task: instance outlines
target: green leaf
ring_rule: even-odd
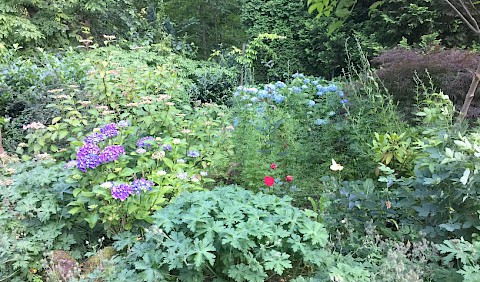
[[[120,171],[119,175],[123,177],[126,177],[130,176],[136,172],[133,169],[129,168],[124,168]]]
[[[282,275],[285,269],[290,268],[292,268],[292,265],[289,259],[290,255],[273,250],[272,250],[270,251],[269,251],[265,258],[265,269],[268,270],[274,270],[278,275]]]
[[[52,125],[55,124],[63,118],[61,117],[56,117],[54,118],[53,118],[51,123]]]
[[[164,158],[162,159],[165,164],[166,165],[171,169],[172,169],[174,164],[173,165],[173,161],[167,158]]]
[[[99,219],[99,215],[95,212],[96,213],[92,213],[83,219],[88,223],[90,228],[93,229],[95,226]]]
[[[467,168],[464,172],[462,177],[460,178],[460,182],[464,185],[466,185],[468,181],[470,175],[470,171],[471,172],[469,168]]]

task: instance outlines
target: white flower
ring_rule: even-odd
[[[336,163],[334,159],[332,159],[332,165],[330,167],[331,170],[334,171],[339,171],[343,170],[343,166],[341,165]]]
[[[157,171],[156,174],[156,175],[161,176],[163,176],[167,174],[168,173],[164,170],[159,170],[161,171]]]

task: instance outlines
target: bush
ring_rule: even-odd
[[[262,193],[256,194],[231,185],[204,192],[184,192],[167,206],[154,214],[153,226],[147,229],[144,238],[134,243],[127,253],[126,259],[131,267],[137,271],[139,278],[145,281],[173,281],[177,279],[184,281],[210,281],[214,279],[232,279],[236,281],[273,281],[280,276],[291,277],[310,270],[314,266],[320,266],[328,254],[324,249],[328,236],[322,225],[308,218],[312,213],[307,214],[291,206],[289,197],[280,198]],[[119,251],[132,244],[132,234],[120,234],[115,245]]]
[[[27,59],[18,50],[11,49],[6,51],[0,61],[0,116],[8,116],[7,122],[2,127],[4,146],[7,151],[14,152],[18,144],[24,141],[23,126],[35,122],[46,124],[60,112],[55,109],[47,106],[54,101],[54,96],[58,96],[66,92],[81,88],[86,78],[86,69],[82,67],[79,59],[74,52],[70,51],[56,54],[40,51],[34,56]]]
[[[416,74],[423,83],[428,85],[431,77],[433,84],[447,94],[457,107],[461,107],[472,80],[473,73],[477,67],[480,55],[472,52],[456,49],[444,50],[440,49],[426,54],[417,49],[410,49],[397,48],[387,51],[372,60],[372,61],[378,68],[377,74],[383,82],[385,86],[402,107],[408,107],[412,105],[416,91],[416,84],[414,80]],[[478,116],[478,108],[480,105],[479,90],[477,90],[476,96],[470,109],[469,116]],[[427,70],[428,74],[424,71]]]
[[[0,180],[0,214],[0,231],[1,235],[0,244],[0,277],[13,281],[24,281],[33,279],[36,272],[41,273],[43,268],[42,259],[49,251],[58,250],[69,250],[72,246],[84,239],[82,232],[78,232],[81,226],[73,226],[71,216],[67,213],[68,209],[67,204],[72,198],[72,185],[65,182],[69,172],[64,169],[63,164],[55,164],[52,160],[46,161],[33,161],[22,163],[13,163],[2,168],[3,176]],[[2,160],[6,161],[6,156],[2,155]]]

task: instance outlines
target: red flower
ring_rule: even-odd
[[[275,169],[277,168],[277,165],[274,163],[273,162],[270,166],[270,168],[274,170]]]
[[[285,178],[286,182],[292,182],[293,180],[293,176],[289,175],[288,174]]]
[[[273,186],[275,181],[273,177],[269,176],[265,176],[264,181],[265,185],[269,186],[267,187]]]

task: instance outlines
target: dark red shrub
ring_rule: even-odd
[[[428,70],[435,87],[448,95],[455,104],[457,108],[461,107],[472,80],[473,74],[480,60],[480,54],[463,50],[455,49],[451,49],[445,50],[438,48],[429,53],[425,54],[419,50],[399,48],[395,48],[387,51],[372,60],[372,64],[377,67],[377,74],[396,101],[398,101],[401,107],[407,107],[413,103],[416,93],[416,84],[414,80],[415,71],[426,86],[430,84],[428,76],[425,70]],[[470,116],[476,116],[480,105],[480,89],[478,89],[471,107]]]

